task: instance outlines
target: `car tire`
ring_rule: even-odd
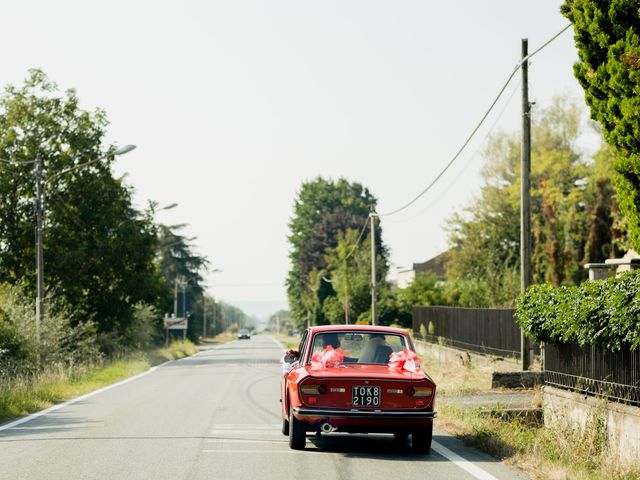
[[[289,445],[291,449],[298,450],[304,450],[306,443],[306,424],[296,419],[291,409],[289,419]]]
[[[430,453],[432,438],[433,426],[429,424],[429,426],[419,430],[412,432],[412,449],[414,453],[422,454],[426,454]]]
[[[281,428],[282,433],[284,436],[288,436],[289,434],[289,421],[285,419],[283,419],[282,422],[282,430]]]

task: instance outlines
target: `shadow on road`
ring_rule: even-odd
[[[407,462],[435,462],[450,461],[438,454],[432,449],[430,454],[414,454],[411,450],[411,444],[409,440],[396,440],[392,435],[362,434],[358,435],[352,434],[324,434],[320,437],[313,435],[307,437],[307,441],[317,448],[306,449],[309,453],[331,453],[342,454],[346,457],[378,459]],[[433,440],[438,441],[439,436],[435,435]]]

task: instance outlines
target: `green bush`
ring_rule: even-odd
[[[0,285],[0,374],[4,376],[35,373],[39,365],[49,367],[57,365],[65,367],[81,363],[92,363],[100,360],[101,356],[97,346],[95,325],[90,322],[74,323],[68,315],[60,313],[61,309],[48,299],[48,303],[51,309],[40,328],[40,337],[36,336],[35,312],[33,299],[26,297],[20,287]]]
[[[550,343],[575,343],[581,346],[595,345],[611,350],[626,348],[636,349],[640,344],[640,271],[631,271],[610,279],[583,283],[579,286],[554,288],[549,285],[535,285],[528,289],[526,293],[520,296],[516,304],[516,319],[525,333],[539,341]]]

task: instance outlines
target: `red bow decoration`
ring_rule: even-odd
[[[317,352],[312,355],[311,362],[312,368],[317,369],[334,368],[343,362],[345,354],[341,348],[334,349],[332,345],[327,345],[323,352]]]
[[[420,362],[419,358],[416,353],[412,351],[405,347],[402,352],[395,352],[391,354],[389,364],[389,368],[393,370],[398,371],[405,370],[413,373],[417,373],[420,368]]]

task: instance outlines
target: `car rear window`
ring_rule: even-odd
[[[401,351],[406,347],[408,347],[406,337],[402,335],[396,334],[372,332],[325,332],[314,335],[309,364],[312,355],[317,352],[322,352],[329,344],[334,348],[341,348],[345,354],[344,363],[377,364],[387,364],[392,353]]]

